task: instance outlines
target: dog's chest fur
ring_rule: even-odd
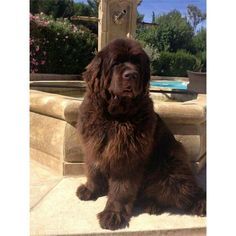
[[[154,132],[155,128],[150,124],[153,124],[151,116],[139,122],[137,118],[132,121],[121,122],[116,120],[108,120],[101,115],[96,117],[96,119],[88,113],[84,112],[84,116],[81,120],[79,128],[80,134],[87,153],[86,158],[90,158],[87,161],[94,163],[94,167],[99,168],[111,168],[113,165],[118,171],[119,165],[124,166],[133,166],[135,165],[144,161],[148,158],[152,149]]]

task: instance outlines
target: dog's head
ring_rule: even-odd
[[[87,83],[89,92],[97,94],[107,101],[108,106],[108,110],[110,113],[119,114],[125,113],[138,97],[148,94],[150,75],[150,70],[149,59],[147,55],[141,47],[136,41],[128,39],[118,39],[113,41],[100,51],[86,68],[87,69],[83,75],[84,78]]]

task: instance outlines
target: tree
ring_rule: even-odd
[[[30,13],[34,14],[39,13],[39,7],[40,1],[36,0],[30,0]]]
[[[81,2],[79,3],[75,3],[74,6],[75,15],[80,16],[92,16],[92,14],[93,14],[91,9],[89,5]]]
[[[75,16],[87,16],[98,17],[98,8],[99,2],[95,0],[88,0],[87,3],[76,3],[74,4],[74,8]],[[97,34],[98,32],[98,25],[96,22],[78,21],[73,23],[77,25],[82,25],[90,29],[93,33]]]
[[[155,17],[156,19],[155,13],[156,12],[152,12],[152,23],[155,23]]]
[[[154,26],[147,29],[144,28],[137,31],[137,38],[142,41],[147,45],[152,47],[158,50],[159,52],[162,51],[176,52],[177,50],[182,49],[188,50],[191,46],[192,40],[193,34],[194,36],[194,31],[192,27],[186,18],[182,17],[181,13],[177,10],[173,10],[167,14],[164,14],[155,18],[155,22],[159,26]]]
[[[88,6],[90,7],[92,14],[92,16],[98,17],[98,13],[99,1],[97,0],[87,0]]]
[[[65,18],[74,15],[74,1],[72,0],[30,0],[30,11],[32,14],[36,14],[42,12],[46,14],[47,15],[52,15],[54,19],[55,18],[61,18],[59,17]]]
[[[195,30],[198,24],[206,19],[206,13],[204,13],[196,6],[191,4],[187,6],[187,8],[188,18],[191,24],[194,29]]]
[[[144,16],[144,14],[142,14],[137,11],[137,23],[143,22]]]
[[[199,59],[201,63],[201,71],[206,71],[206,38],[206,30],[207,29],[203,28],[193,37],[193,52]]]
[[[203,28],[193,37],[193,45],[195,52],[196,53],[200,51],[206,51],[206,30],[207,29]]]

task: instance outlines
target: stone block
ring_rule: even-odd
[[[30,115],[30,146],[35,149],[42,151],[50,155],[59,160],[64,154],[64,136],[65,132],[66,122],[59,119],[44,115],[33,112],[31,112]]]
[[[174,134],[176,139],[183,144],[190,160],[191,161],[197,161],[202,155],[206,153],[206,122],[202,122],[204,123],[196,124],[181,124],[167,123],[167,125],[173,133]]]
[[[30,111],[52,117],[62,120],[63,120],[69,123],[75,123],[77,119],[77,112],[82,100],[81,100],[77,98],[69,97],[56,94],[48,93],[34,90],[30,90]]]
[[[134,38],[135,34],[136,26],[137,5],[139,1],[133,0],[123,0],[115,1],[101,0],[99,6],[99,12],[98,33],[99,37],[98,38],[98,49],[99,51],[111,41],[118,38]]]
[[[197,124],[205,122],[206,118],[206,110],[205,106],[202,106],[198,104],[193,104],[178,102],[160,102],[156,101],[155,103],[154,101],[154,108],[157,113],[162,117],[165,122],[172,124]]]
[[[81,149],[79,136],[75,126],[71,125],[71,124],[59,119],[32,112],[30,113],[31,125],[30,139],[31,153],[31,157],[36,160],[42,164],[47,166],[53,169],[59,173],[64,175],[83,174],[83,167],[80,165],[83,161],[83,155]]]
[[[31,147],[30,148],[30,158],[38,162],[44,166],[48,167],[54,171],[56,173],[62,175],[63,173],[63,166],[60,160],[57,159],[53,156],[44,152]]]
[[[83,154],[81,148],[81,142],[76,127],[71,125],[72,124],[67,123],[65,128],[64,139],[64,160],[68,162],[83,162]]]
[[[85,168],[84,163],[80,163],[76,162],[73,163],[69,162],[63,162],[63,175],[68,176],[72,176],[76,175],[77,176],[81,176],[85,175]]]

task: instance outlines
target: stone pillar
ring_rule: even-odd
[[[135,34],[136,27],[137,13],[137,5],[139,2],[139,0],[100,0],[99,9],[98,35],[98,52],[111,41],[117,38],[134,38]]]

